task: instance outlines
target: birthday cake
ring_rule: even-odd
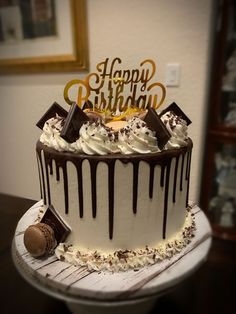
[[[188,207],[192,142],[188,135],[188,126],[191,122],[181,109],[174,103],[158,113],[157,109],[164,100],[163,94],[157,105],[157,97],[153,96],[154,105],[149,102],[152,97],[133,99],[128,106],[129,99],[120,98],[112,105],[111,98],[118,98],[110,93],[107,97],[110,102],[104,103],[104,95],[99,105],[97,96],[93,102],[90,97],[93,90],[97,95],[103,86],[109,59],[97,66],[98,72],[90,74],[85,81],[77,80],[68,83],[65,89],[65,99],[71,105],[69,113],[55,102],[36,125],[43,130],[36,147],[40,182],[41,194],[44,203],[42,216],[34,226],[29,226],[25,233],[25,246],[33,256],[37,257],[54,252],[59,259],[77,265],[86,266],[90,269],[117,271],[149,265],[170,257],[177,253],[190,242],[195,230],[194,218]],[[139,79],[130,78],[127,82],[134,84],[132,88],[136,94],[138,82],[148,90],[158,86],[164,94],[165,89],[161,83],[147,84],[156,72],[154,67],[152,75],[144,75]],[[109,77],[115,78],[117,94],[120,87],[125,85],[125,75],[119,71],[119,78],[110,70]],[[79,85],[78,100],[69,102],[68,90],[74,83]],[[104,77],[99,86],[93,87],[91,81],[93,75],[99,83],[99,77]],[[153,65],[153,61],[147,60],[140,65]],[[109,79],[107,90],[115,89]],[[39,237],[34,241],[35,228]],[[47,230],[42,227],[47,224]],[[145,83],[144,77],[148,78]]]

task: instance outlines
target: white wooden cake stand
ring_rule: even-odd
[[[12,244],[12,254],[15,265],[19,272],[30,284],[49,295],[65,301],[70,310],[74,313],[86,314],[111,313],[134,313],[139,314],[144,313],[148,313],[153,306],[159,296],[194,272],[206,258],[211,244],[211,229],[204,213],[198,206],[192,206],[191,210],[195,215],[196,228],[196,233],[191,243],[178,254],[174,256],[169,260],[165,260],[154,265],[142,268],[136,271],[132,270],[125,272],[114,273],[89,271],[84,267],[77,267],[67,263],[58,260],[55,255],[46,258],[36,259],[32,257],[26,250],[23,241],[24,230],[30,225],[34,223],[38,216],[39,209],[42,205],[42,201],[39,201],[24,214],[17,226]]]

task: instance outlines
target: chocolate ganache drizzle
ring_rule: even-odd
[[[186,206],[187,208],[188,202],[191,156],[192,142],[189,138],[186,146],[176,149],[164,150],[160,152],[149,154],[138,154],[126,155],[118,154],[99,156],[97,155],[89,156],[85,154],[76,154],[68,152],[59,152],[52,148],[46,146],[38,141],[36,148],[39,169],[40,187],[42,197],[45,205],[51,205],[50,176],[53,175],[53,161],[55,162],[56,168],[56,180],[60,182],[60,169],[62,169],[64,189],[65,207],[65,214],[69,214],[68,179],[66,163],[69,161],[73,163],[77,171],[78,187],[79,211],[79,217],[83,218],[84,213],[83,198],[83,183],[82,164],[84,160],[88,160],[90,166],[91,180],[92,218],[96,218],[97,212],[97,167],[99,162],[105,163],[108,168],[108,202],[107,200],[109,223],[109,238],[113,239],[114,217],[114,187],[115,165],[117,159],[123,163],[133,163],[133,215],[137,213],[138,190],[139,176],[139,164],[141,160],[148,163],[150,168],[149,179],[149,197],[153,198],[154,178],[154,174],[155,166],[159,165],[161,167],[160,184],[164,191],[163,225],[162,236],[164,240],[166,237],[166,231],[168,207],[170,174],[171,163],[174,158],[175,162],[173,185],[173,189],[172,202],[176,203],[176,192],[178,187],[181,192],[183,189],[183,180],[187,180]],[[181,158],[180,183],[177,188],[178,168],[180,163]],[[186,171],[184,175],[184,166],[186,157]]]

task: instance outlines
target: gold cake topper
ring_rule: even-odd
[[[144,110],[150,107],[156,109],[162,105],[166,95],[166,90],[163,84],[159,82],[151,82],[156,72],[156,66],[154,60],[147,59],[141,62],[138,69],[122,69],[118,66],[122,63],[121,59],[116,57],[110,63],[108,58],[96,65],[97,72],[91,73],[83,80],[77,79],[68,82],[64,90],[64,98],[69,105],[76,102],[80,108],[87,101],[91,101],[95,110],[115,112],[123,113],[134,107],[138,110]],[[70,89],[77,87],[77,99],[71,99],[69,96]]]

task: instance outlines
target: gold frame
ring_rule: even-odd
[[[71,13],[74,44],[74,53],[72,54],[55,56],[35,57],[16,58],[12,59],[6,59],[0,60],[0,74],[32,73],[53,72],[81,71],[88,71],[88,51],[87,28],[87,23],[86,0],[70,0]]]

